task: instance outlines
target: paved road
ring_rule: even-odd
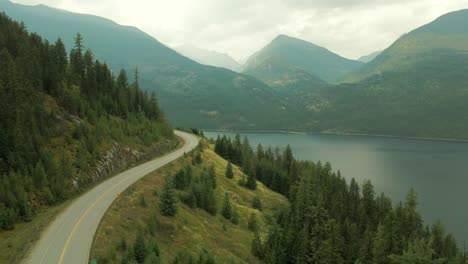
[[[166,155],[143,164],[119,174],[102,183],[83,195],[75,201],[51,223],[41,236],[27,260],[26,263],[59,264],[83,264],[88,263],[90,249],[92,244],[94,235],[102,217],[115,198],[117,194],[123,191],[128,187],[146,175],[183,155],[184,152],[188,152],[197,146],[198,142],[198,138],[193,135],[187,133],[176,131],[176,134],[184,139],[185,143],[183,147],[172,152]]]

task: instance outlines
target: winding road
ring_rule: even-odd
[[[84,264],[89,262],[89,254],[92,244],[94,236],[101,219],[118,194],[143,177],[180,157],[185,153],[195,148],[198,144],[198,138],[194,135],[179,131],[175,131],[175,134],[183,139],[185,143],[182,147],[168,154],[145,163],[121,173],[109,179],[90,190],[77,199],[58,216],[48,227],[43,233],[25,263],[56,264]]]

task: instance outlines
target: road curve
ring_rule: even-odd
[[[141,178],[155,170],[171,162],[197,146],[199,140],[196,136],[183,132],[175,131],[175,134],[183,138],[185,142],[184,146],[168,154],[145,163],[121,173],[109,179],[95,187],[80,197],[75,201],[51,223],[41,236],[40,240],[36,244],[31,253],[25,261],[25,263],[42,264],[83,264],[88,263],[90,251],[94,236],[101,219],[118,194]]]

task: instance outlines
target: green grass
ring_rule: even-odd
[[[35,215],[32,221],[19,223],[15,225],[15,230],[0,232],[0,264],[4,264],[19,263],[25,260],[32,248],[39,239],[41,232],[45,230],[50,223],[70,204],[76,199],[76,196],[59,205],[50,207],[42,208],[40,212]],[[139,162],[130,164],[127,168],[116,171],[113,175],[116,175],[127,169],[138,165],[144,162],[148,161],[148,159],[144,159]],[[182,140],[177,139],[178,142],[174,149],[180,148],[182,145]],[[156,155],[163,155],[169,151],[173,150],[172,148]],[[86,189],[89,190],[101,182],[98,182]],[[148,155],[154,155],[154,153],[148,153]],[[108,177],[102,180],[110,178]]]
[[[70,200],[55,207],[51,207],[37,214],[32,221],[18,224],[16,225],[14,230],[2,232],[0,234],[0,263],[10,264],[13,263],[20,263],[28,254],[30,250],[39,239],[41,232],[47,228],[48,224],[52,222],[62,210],[68,206],[72,201]]]
[[[257,263],[257,259],[250,253],[250,249],[253,233],[248,230],[248,219],[251,213],[255,211],[262,233],[266,232],[264,220],[277,210],[288,204],[287,199],[259,183],[257,190],[252,191],[238,185],[242,172],[234,166],[234,179],[229,179],[224,176],[227,161],[218,156],[210,149],[205,149],[202,155],[203,163],[194,167],[195,174],[204,167],[214,165],[217,178],[217,187],[215,191],[218,211],[217,215],[213,216],[201,209],[192,209],[182,203],[178,202],[178,211],[176,217],[164,217],[159,212],[159,194],[162,188],[164,175],[168,172],[172,175],[186,164],[191,162],[190,156],[181,159],[147,176],[125,191],[113,204],[105,215],[96,234],[91,253],[91,259],[103,256],[109,258],[111,263],[118,263],[120,259],[120,253],[116,251],[116,245],[124,237],[129,245],[134,243],[137,230],[143,231],[146,240],[156,241],[162,253],[163,263],[169,263],[180,250],[184,249],[196,254],[202,249],[207,249],[222,263],[231,261],[249,263]],[[233,198],[231,203],[236,205],[239,211],[240,219],[240,224],[236,226],[222,217],[220,213],[225,192],[230,193]],[[156,214],[157,226],[155,234],[151,236],[147,226],[147,220],[151,214]],[[262,200],[263,208],[261,212],[252,208],[252,200],[257,195]],[[147,202],[147,207],[139,206],[142,194]]]

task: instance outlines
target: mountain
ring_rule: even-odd
[[[445,54],[457,54],[464,55],[468,50],[468,30],[465,26],[468,22],[468,10],[461,10],[446,14],[438,18],[434,21],[410,32],[402,36],[389,47],[380,54],[372,61],[354,72],[348,80],[351,81],[357,81],[385,71],[389,71],[407,69],[419,64],[423,64],[425,60],[432,60],[436,56],[445,56]]]
[[[373,52],[367,55],[363,56],[362,56],[357,60],[364,63],[367,63],[371,61],[376,58],[376,57],[382,53],[382,51],[377,51]]]
[[[468,103],[468,92],[468,30],[464,27],[468,22],[468,10],[462,10],[444,15],[434,21],[403,36],[373,60],[354,73],[352,82],[315,91],[302,91],[301,97],[310,107],[307,129],[325,132],[375,134],[406,136],[468,139]]]
[[[360,67],[363,63],[344,58],[326,49],[311,43],[284,35],[280,35],[265,47],[251,56],[244,66],[243,73],[249,74],[258,78],[269,84],[285,81],[290,83],[291,75],[295,76],[298,72],[302,74],[307,73],[307,78],[314,79],[316,83],[322,80],[331,83],[338,81],[343,76],[349,72]]]
[[[205,50],[194,46],[188,45],[183,45],[181,46],[175,47],[175,50],[181,54],[201,64],[209,65],[219,67],[225,68],[236,72],[240,72],[241,65],[227,54],[222,53],[214,51]]]
[[[23,21],[29,31],[38,33],[51,42],[55,41],[60,36],[68,47],[72,47],[75,34],[79,31],[84,38],[84,46],[93,50],[97,58],[106,62],[115,71],[122,68],[132,73],[137,66],[139,71],[142,87],[151,90],[156,90],[160,105],[173,125],[187,127],[195,127],[223,129],[270,129],[284,127],[288,122],[286,108],[280,98],[274,94],[268,86],[253,77],[236,73],[226,69],[202,65],[180,55],[152,37],[136,28],[117,24],[110,20],[95,16],[74,13],[48,7],[43,5],[33,6],[26,6],[7,2],[0,2],[0,10],[17,20]],[[273,122],[263,117],[272,113],[279,118]]]
[[[70,54],[69,61],[65,47],[59,40],[52,45],[36,34],[29,34],[20,23],[13,21],[0,12],[0,104],[4,110],[0,112],[0,231],[13,229],[16,222],[31,221],[42,209],[57,205],[72,197],[119,171],[126,169],[128,165],[159,153],[171,150],[177,146],[178,142],[171,127],[160,110],[154,97],[143,92],[136,81],[129,84],[126,74],[120,73],[117,78],[104,63],[94,62],[91,50],[84,52],[79,41]],[[0,263],[16,263],[19,261],[3,262],[3,256],[0,256]]]

